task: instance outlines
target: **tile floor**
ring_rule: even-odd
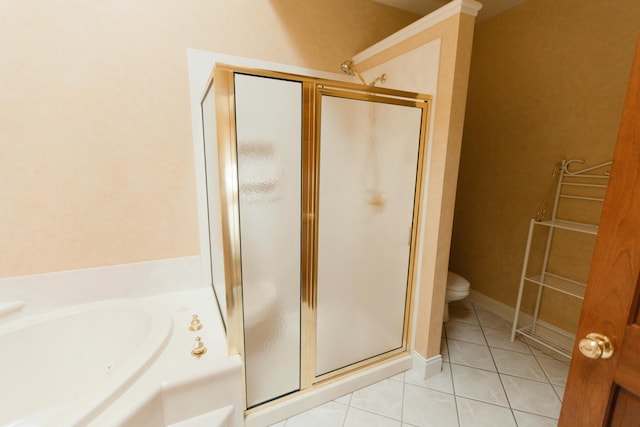
[[[411,370],[384,380],[276,424],[273,427],[423,427],[485,427],[544,427],[557,425],[569,364],[567,359],[540,351],[520,338],[515,343],[510,342],[510,323],[470,303],[463,301],[451,304],[450,321],[445,324],[442,344],[443,372],[427,380],[422,380]]]

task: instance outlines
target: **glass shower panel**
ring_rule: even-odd
[[[422,110],[415,107],[323,95],[321,100],[320,157],[320,179],[318,225],[317,322],[316,345],[316,377],[389,351],[403,347],[405,307],[407,292],[410,246]]]
[[[245,345],[246,398],[248,408],[299,389],[300,385],[300,251],[302,83],[247,75],[235,74],[235,103],[241,248]]]
[[[204,147],[206,176],[207,204],[209,236],[212,285],[225,328],[227,324],[226,295],[224,271],[223,269],[224,261],[222,241],[222,228],[220,197],[220,186],[218,170],[218,158],[216,128],[215,101],[215,95],[213,89],[209,88],[201,104]]]

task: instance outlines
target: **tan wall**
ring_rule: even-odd
[[[634,0],[594,1],[568,0],[530,0],[524,4],[477,25],[474,40],[451,254],[451,269],[468,278],[473,289],[508,305],[515,305],[527,234],[529,218],[533,217],[551,182],[553,165],[563,158],[581,158],[591,165],[609,160],[612,156],[636,39],[640,30],[640,2]],[[567,330],[575,331],[581,303],[569,298],[546,297],[542,318]],[[586,272],[584,257],[572,256],[566,248],[560,256],[568,256],[566,264],[571,270]],[[581,237],[574,245],[590,253],[590,243]]]
[[[195,48],[335,72],[342,61],[418,18],[414,15],[366,0],[344,2],[340,0],[277,1],[219,0],[204,2],[101,1],[73,2],[59,0],[43,2],[3,2],[0,15],[0,121],[0,277],[5,277],[193,255],[199,253],[197,212],[187,69],[187,48]]]

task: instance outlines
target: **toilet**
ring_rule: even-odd
[[[469,295],[470,286],[470,282],[466,279],[459,275],[448,270],[446,289],[443,322],[447,322],[449,319],[449,303],[453,301],[457,301],[462,299]]]

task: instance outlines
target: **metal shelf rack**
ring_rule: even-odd
[[[569,201],[580,200],[591,202],[603,202],[608,182],[610,161],[576,171],[570,171],[569,166],[575,163],[582,163],[585,161],[575,159],[563,160],[559,165],[559,171],[552,214],[550,220],[543,220],[539,217],[530,221],[526,248],[512,328],[511,341],[513,342],[518,334],[530,339],[570,359],[575,339],[552,329],[543,323],[539,323],[539,316],[543,290],[548,289],[565,294],[578,299],[584,299],[586,284],[548,271],[552,241],[555,229],[561,229],[577,233],[597,235],[599,225],[582,223],[563,218],[558,218],[558,212],[559,202],[564,199]],[[547,227],[545,250],[541,270],[538,274],[529,274],[528,268],[535,227]],[[531,324],[524,326],[519,326],[523,295],[525,286],[537,286],[537,297]]]

